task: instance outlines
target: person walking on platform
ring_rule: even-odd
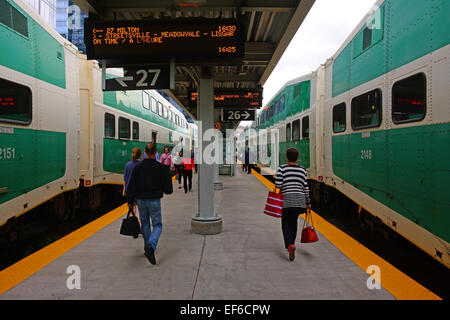
[[[305,213],[307,207],[310,208],[309,188],[307,182],[307,174],[305,169],[297,164],[298,156],[298,151],[294,148],[289,148],[287,151],[287,164],[281,166],[278,170],[276,175],[275,186],[279,188],[284,197],[282,213],[282,229],[285,246],[289,253],[289,260],[292,261],[295,259],[295,243],[297,232],[298,217],[301,213]]]
[[[176,179],[178,180],[179,188],[180,190],[181,188],[182,172],[183,172],[181,164],[181,162],[183,158],[183,149],[181,149],[175,156],[173,161],[176,173]]]
[[[172,156],[169,151],[169,147],[167,146],[164,147],[164,152],[161,156],[160,159],[160,163],[161,163],[166,166],[171,174],[171,176],[174,169],[174,166],[172,158]]]
[[[244,173],[246,170],[248,174],[249,168],[249,156],[250,156],[249,152],[249,148],[247,147],[246,147],[244,155],[244,164],[243,169]]]
[[[123,196],[126,196],[126,193],[131,176],[131,174],[134,168],[140,161],[141,156],[142,152],[140,148],[139,147],[135,147],[132,151],[132,160],[127,163],[124,172],[124,181]]]
[[[145,149],[146,158],[136,165],[132,173],[127,192],[127,201],[129,206],[137,200],[142,227],[141,226],[144,239],[144,247],[145,255],[151,264],[156,264],[155,253],[162,229],[161,200],[164,194],[171,194],[173,191],[172,184],[168,169],[162,164],[155,160],[156,146],[154,143],[148,143]]]
[[[195,169],[196,171],[194,160],[192,157],[187,156],[182,158],[181,164],[183,172],[183,182],[185,193],[186,193],[192,189],[192,181],[193,169]],[[194,172],[197,173],[197,171]]]
[[[124,172],[124,181],[123,196],[127,195],[128,186],[130,181],[132,172],[133,172],[134,168],[140,161],[141,156],[142,152],[140,148],[139,147],[135,147],[132,151],[132,160],[127,163]],[[134,213],[135,211],[136,203],[133,203],[132,207],[130,208]],[[139,216],[138,219],[139,221]]]

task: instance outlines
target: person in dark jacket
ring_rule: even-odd
[[[137,201],[144,240],[144,247],[145,255],[151,264],[156,264],[155,253],[160,235],[162,231],[161,200],[164,194],[171,194],[173,190],[168,168],[155,159],[156,147],[155,143],[149,143],[145,149],[146,158],[136,165],[131,176],[127,191],[127,201],[130,207],[136,199]]]

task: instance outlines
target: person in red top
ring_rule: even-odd
[[[186,193],[192,189],[192,179],[193,171],[195,168],[194,159],[186,156],[182,158],[181,164],[183,175],[183,182],[185,193]],[[188,186],[188,179],[189,181],[189,189]],[[196,170],[195,173],[197,173]],[[190,153],[185,153],[188,154]]]

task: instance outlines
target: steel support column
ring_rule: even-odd
[[[198,166],[199,170],[198,175],[198,208],[199,212],[192,217],[191,226],[191,232],[198,234],[219,234],[222,230],[222,217],[214,212],[214,164],[210,164],[203,158],[203,154],[206,144],[203,138],[206,131],[213,128],[214,116],[213,83],[213,79],[210,68],[204,68],[200,77],[198,90],[199,94],[198,109],[198,118],[200,122],[198,144],[199,144],[198,157]]]

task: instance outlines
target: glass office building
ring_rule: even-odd
[[[78,49],[84,53],[86,53],[86,48],[84,42],[84,20],[87,16],[80,9],[80,8],[71,1],[67,0],[57,0],[56,21],[56,30],[64,37],[74,44]]]
[[[56,28],[56,12],[57,0],[25,0],[25,2],[29,4],[29,6],[33,8],[48,24],[54,28]]]
[[[71,1],[67,0],[25,0],[40,16],[44,18],[46,22],[65,38],[74,44],[78,49],[84,53],[86,53],[86,48],[84,42],[84,20],[87,16],[80,9],[80,8]]]

